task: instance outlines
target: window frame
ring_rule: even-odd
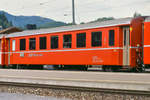
[[[86,48],[86,39],[87,39],[87,35],[86,32],[78,33],[76,34],[76,48]],[[82,36],[82,40],[81,37],[82,35],[81,34],[83,34],[84,37],[84,40]],[[81,43],[83,43],[82,45]],[[83,41],[80,41],[83,40]],[[80,36],[81,35],[81,36]],[[80,37],[80,38],[79,37]],[[83,45],[83,46],[82,46]]]
[[[31,37],[33,38],[29,38],[29,50],[37,50],[36,49],[36,38],[35,37]],[[30,39],[35,39],[34,42],[35,42],[35,47],[32,49],[31,48],[30,46],[32,45],[30,43],[34,41],[32,40]]]
[[[59,47],[59,36],[57,35],[52,35],[54,36],[50,36],[50,48],[53,49],[58,49]],[[52,38],[56,38],[57,36],[57,42],[55,40],[53,45],[52,42]],[[54,44],[57,43],[57,45],[55,46]],[[51,46],[54,45],[53,47]]]
[[[16,40],[12,40],[12,51],[16,51]]]
[[[72,48],[72,34],[64,34],[63,37],[63,48]],[[67,40],[71,40],[66,42],[65,43],[65,38],[67,37],[67,35],[70,39]],[[69,36],[70,36],[71,37],[69,37]],[[65,37],[65,36],[66,36],[66,37]]]
[[[47,37],[46,36],[42,36],[40,37],[39,38],[39,50],[43,50],[47,49]],[[43,40],[40,39],[45,38],[45,44],[42,48],[41,42],[42,43],[41,41]]]
[[[20,41],[19,40],[20,46],[20,51],[26,50],[26,38],[19,39]],[[25,40],[24,43],[25,44],[21,44],[21,40]],[[24,48],[21,48],[22,47]]]
[[[93,31],[95,32],[91,32],[91,47],[102,47],[102,35],[103,37],[102,33],[104,32],[100,31]],[[98,41],[98,39],[94,41],[94,36],[96,36],[97,37],[96,33],[100,33],[100,36],[99,34],[100,37]],[[97,43],[97,45],[94,45],[94,43]],[[95,34],[96,35],[94,35],[94,34]]]
[[[126,39],[127,31],[125,30],[123,31],[124,35],[123,33],[124,38],[123,36],[124,41],[123,39],[124,43],[123,45],[126,46],[127,42]]]
[[[2,39],[0,39],[0,52],[2,49]]]
[[[114,29],[109,30],[109,46],[115,46],[115,30]],[[111,33],[113,32],[113,35]],[[112,37],[113,36],[113,38]],[[110,34],[111,34],[111,35]],[[111,35],[112,35],[112,36]],[[111,36],[111,37],[110,36]]]

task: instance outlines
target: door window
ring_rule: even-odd
[[[15,42],[17,41],[13,40],[12,41],[12,51],[15,51]]]

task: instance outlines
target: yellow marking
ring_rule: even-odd
[[[133,30],[132,26],[131,28],[130,26],[130,32],[134,31]]]

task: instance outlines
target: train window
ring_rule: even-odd
[[[77,34],[77,48],[84,47],[86,47],[86,33],[81,33]]]
[[[92,47],[101,46],[102,46],[102,32],[98,31],[100,32],[92,32]]]
[[[29,41],[29,50],[35,50],[36,48],[36,38],[30,38]]]
[[[12,40],[12,51],[15,51],[15,40]]]
[[[20,39],[20,50],[26,50],[26,39]]]
[[[51,39],[51,49],[57,49],[58,47],[58,36],[52,36]]]
[[[46,37],[40,37],[40,42],[39,40],[40,44],[39,42],[40,45],[40,49],[46,49],[47,43]]]
[[[1,49],[2,44],[0,39],[0,52],[2,48]]]
[[[68,35],[64,35],[63,38],[63,48],[71,48],[72,42],[72,35],[70,34]]]
[[[124,46],[126,46],[126,30],[124,30]]]
[[[115,34],[114,30],[109,30],[109,46],[114,46],[115,38]]]

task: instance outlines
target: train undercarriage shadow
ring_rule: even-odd
[[[81,71],[96,72],[120,72],[127,73],[125,72],[130,73],[128,72],[137,73],[150,73],[150,68],[148,67],[147,67],[144,69],[139,69],[135,68],[131,69],[122,69],[122,66],[102,66],[92,65],[94,66],[90,65],[51,65],[47,66],[39,65],[12,65],[10,66],[1,66],[0,68],[3,69],[16,69],[31,70],[54,70],[69,71]]]

